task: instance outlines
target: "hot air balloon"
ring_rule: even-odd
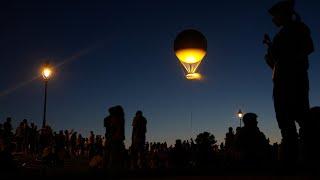
[[[204,35],[200,32],[196,30],[192,29],[188,29],[179,33],[176,38],[174,42],[174,50],[175,54],[183,66],[186,72],[186,78],[190,80],[202,79],[201,78],[201,74],[197,73],[197,70],[202,60],[205,56],[207,51],[207,41]]]

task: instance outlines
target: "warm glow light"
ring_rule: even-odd
[[[187,49],[183,49],[176,51],[176,55],[180,61],[190,64],[199,62],[203,59],[207,52],[202,49],[189,48]]]
[[[241,118],[243,117],[243,112],[242,114],[241,109],[238,113],[238,117]]]
[[[201,79],[201,74],[197,73],[190,73],[186,75],[186,78],[190,80],[197,80]]]
[[[42,72],[42,74],[43,78],[47,80],[48,79],[49,79],[52,73],[52,70],[50,68],[46,67],[45,67]]]

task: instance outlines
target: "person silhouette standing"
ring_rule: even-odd
[[[227,150],[231,150],[232,147],[234,143],[235,135],[232,127],[229,127],[228,131],[229,130],[227,134],[226,132],[225,145],[225,149]]]
[[[124,156],[125,148],[124,146],[125,134],[124,124],[125,126],[124,112],[123,108],[120,106],[115,106],[110,108],[109,109],[109,116],[108,116],[104,119],[105,125],[107,131],[106,134],[106,138],[109,144],[108,146],[109,150],[108,156],[108,168],[110,168],[116,170],[121,170],[124,166]]]
[[[132,167],[134,168],[138,167],[141,168],[143,167],[144,159],[144,155],[146,136],[146,131],[147,131],[146,127],[147,121],[145,117],[143,115],[142,111],[137,111],[132,123],[133,128],[132,133],[132,143],[131,147],[132,153]]]
[[[250,168],[251,169],[264,167],[265,163],[268,159],[269,143],[266,137],[263,132],[261,132],[257,125],[258,125],[257,117],[259,117],[254,113],[246,113],[243,117],[244,127],[242,127],[237,136],[234,143],[235,143],[235,148],[239,153],[241,162],[243,167]]]
[[[268,51],[265,57],[267,63],[273,71],[273,98],[275,111],[278,124],[281,131],[282,139],[282,160],[289,163],[296,162],[298,155],[298,135],[295,123],[296,121],[299,125],[301,132],[305,131],[304,130],[307,114],[309,110],[309,102],[308,57],[314,50],[309,28],[302,22],[299,16],[294,9],[294,0],[287,0],[276,3],[269,11],[269,12],[273,18],[273,22],[277,27],[281,28],[272,41],[266,33],[264,37],[264,42],[268,47]]]
[[[12,122],[11,124],[12,120],[11,117],[9,117],[5,120],[7,121],[3,124],[3,129],[4,143],[5,145],[9,145],[11,142],[13,137],[12,128],[13,130],[12,126]]]

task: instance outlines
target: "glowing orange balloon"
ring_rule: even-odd
[[[175,54],[183,66],[187,74],[186,73],[186,78],[189,79],[201,79],[201,74],[200,74],[196,72],[201,62],[206,55],[207,51],[207,41],[204,35],[200,32],[196,30],[190,29],[183,31],[179,33],[174,42],[174,50]]]

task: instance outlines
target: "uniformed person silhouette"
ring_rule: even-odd
[[[265,57],[267,64],[273,69],[273,85],[274,83],[273,94],[274,106],[277,120],[282,136],[282,156],[284,161],[295,161],[298,157],[298,135],[295,123],[296,121],[298,123],[302,133],[303,133],[309,108],[309,97],[308,62],[308,57],[314,50],[309,28],[302,22],[299,16],[294,9],[294,0],[286,0],[275,4],[269,11],[273,18],[274,24],[281,29],[276,35],[272,42],[267,33],[264,38],[264,42],[268,47],[268,51]]]

